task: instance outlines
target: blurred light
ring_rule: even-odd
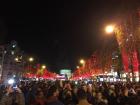
[[[8,84],[13,84],[15,82],[14,79],[9,79],[8,82]]]
[[[41,78],[38,79],[43,80],[45,79],[41,77]]]
[[[114,72],[114,76],[117,76],[119,74],[116,72]]]
[[[127,37],[126,41],[130,40],[128,39]]]
[[[114,59],[116,58],[111,58]]]
[[[87,82],[89,81],[85,81],[85,84],[89,83]]]
[[[76,86],[78,83],[76,80],[75,82]]]
[[[121,79],[117,79],[117,81],[121,81]]]
[[[123,74],[122,77],[126,77],[126,74]]]
[[[78,69],[79,69],[79,66],[75,67]]]
[[[118,58],[118,55],[114,56],[117,58]]]
[[[65,81],[65,79],[60,79],[63,81]]]
[[[130,34],[131,37],[134,35]]]
[[[24,56],[20,56],[20,59],[24,58],[22,57]]]
[[[137,72],[134,73],[136,74],[134,75],[139,76],[139,73]]]
[[[121,81],[125,82],[128,80],[124,79]]]
[[[130,79],[131,83],[133,80],[131,77]]]
[[[114,80],[115,83],[117,81],[115,77]]]
[[[15,60],[17,63],[19,59],[16,57]]]
[[[80,61],[81,64],[85,64],[85,62],[82,58]]]
[[[103,82],[103,78],[99,78],[101,82],[102,80]]]
[[[42,69],[45,69],[47,67],[44,65],[42,65]]]
[[[5,49],[4,53],[6,54],[7,52]]]
[[[17,47],[15,46],[17,45],[12,45],[13,48]]]
[[[16,77],[16,75],[13,75],[13,77]]]
[[[112,25],[108,25],[108,27],[107,25],[105,29],[106,33],[113,33],[114,31],[114,26]]]
[[[11,54],[14,55],[16,53],[13,51],[11,51]]]
[[[136,77],[136,82],[139,82],[139,77]]]
[[[132,73],[130,73],[130,76],[132,76]]]
[[[113,78],[110,78],[110,82],[113,82]]]
[[[105,75],[106,74],[109,72],[105,71]]]
[[[31,56],[29,59],[30,62],[33,62],[34,60],[33,56],[32,58]]]
[[[87,81],[89,82],[91,80],[88,79]]]
[[[37,81],[40,79],[36,78],[36,82]]]
[[[108,73],[107,75],[112,75],[112,73]]]

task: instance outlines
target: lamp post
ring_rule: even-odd
[[[80,65],[81,63],[83,67],[85,64],[85,60],[83,59],[81,59],[80,61]]]
[[[29,63],[29,71],[31,71],[31,64],[34,60],[34,58],[33,57],[29,57],[28,59]]]
[[[42,65],[41,68],[41,75],[45,74],[44,73],[45,68],[46,70],[46,65]]]
[[[83,69],[81,70],[83,71],[79,71],[83,74],[85,71],[86,73],[85,68],[85,61],[86,60],[82,59],[80,60],[80,64],[81,64]]]
[[[125,48],[125,46],[124,45],[128,43],[128,40],[132,41],[132,39],[128,39],[127,37],[126,42],[123,41],[126,41],[122,38],[124,38],[123,34],[126,34],[127,35],[129,33],[125,33],[121,34],[123,33],[120,32],[124,30],[120,29],[120,26],[116,25],[109,25],[105,27],[105,30],[107,34],[115,33],[114,34],[118,43],[119,48],[121,49],[122,47]],[[131,45],[126,49],[124,50],[128,50],[129,54],[130,64],[131,68],[129,69],[131,69],[132,77],[133,78],[132,81],[134,81],[134,73],[132,65],[133,67],[132,62],[132,58],[133,60],[132,55],[132,53],[131,55],[133,48],[132,42]],[[130,33],[131,37],[132,37],[132,36]]]
[[[116,26],[115,25],[112,25],[112,24],[108,25],[105,27],[105,31],[107,34],[112,34],[113,33],[115,34],[115,37],[116,37]],[[114,67],[113,66],[114,66],[114,60],[115,60],[115,57],[114,56],[112,57],[112,66],[111,66],[112,71],[110,71],[114,73]],[[117,70],[119,75],[119,70]],[[120,76],[118,75],[118,76]],[[114,54],[113,54],[114,55]],[[113,68],[113,69],[112,68]]]

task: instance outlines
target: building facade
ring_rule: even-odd
[[[3,45],[0,46],[0,76],[1,80],[5,80],[4,81],[8,79],[8,78],[15,77],[21,77],[22,75],[22,73],[24,69],[23,55],[18,46],[16,42],[14,41],[9,44]]]

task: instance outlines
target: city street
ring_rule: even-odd
[[[1,3],[0,28],[0,105],[140,105],[140,0],[94,0],[90,1],[86,0],[81,1],[73,0],[51,0],[42,2],[40,1],[35,2],[29,1],[28,2],[24,1]]]

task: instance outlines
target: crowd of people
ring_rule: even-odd
[[[58,80],[54,81],[46,80],[42,80],[38,81],[21,81],[15,84],[18,86],[16,88],[11,85],[0,84],[0,105],[140,105],[140,87],[139,83],[129,83],[117,82],[113,83],[99,82],[88,81],[84,80],[76,81],[62,81]]]

